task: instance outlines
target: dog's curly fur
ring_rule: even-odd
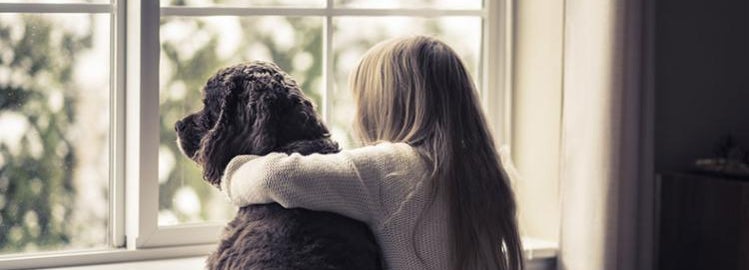
[[[319,119],[310,101],[305,97],[295,81],[274,64],[255,60],[223,69],[209,79],[203,90],[203,109],[187,116],[175,124],[179,145],[184,154],[202,166],[204,179],[219,188],[223,170],[234,156],[246,154],[263,155],[271,152],[300,153],[304,155],[312,153],[332,153],[340,151],[338,145],[330,139],[328,130]],[[285,209],[277,204],[243,206],[226,228],[217,250],[207,259],[208,269],[380,269],[380,251],[369,228],[363,223],[336,214],[302,209]]]

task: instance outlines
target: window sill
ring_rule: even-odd
[[[551,270],[556,269],[556,260],[558,253],[558,243],[530,238],[523,238],[523,242],[525,253],[527,260],[526,270]]]
[[[200,270],[204,269],[204,264],[207,257],[192,257],[188,258],[185,258],[158,260],[120,263],[84,266],[57,268],[50,268],[47,270],[128,270],[132,269],[147,270],[178,269],[192,270],[191,269]],[[538,258],[529,260],[525,270],[551,270],[555,269],[555,257],[551,257],[549,258]]]
[[[216,247],[213,245],[192,246],[159,248],[132,250],[120,249],[110,250],[39,254],[24,256],[0,256],[0,268],[5,269],[32,268],[36,269],[43,268],[59,270],[114,270],[137,269],[149,270],[174,269],[204,269],[205,256]],[[525,238],[523,241],[528,262],[527,270],[539,270],[554,269],[556,265],[556,259],[558,248],[556,243],[535,239]]]
[[[533,238],[523,238],[523,244],[525,255],[529,260],[539,260],[543,259],[556,258],[558,249],[558,244],[554,242],[547,241]]]
[[[134,269],[132,268],[119,268],[119,265],[127,265],[134,262],[142,262],[146,264],[150,263],[149,260],[154,260],[165,261],[170,259],[192,257],[205,256],[215,249],[215,244],[208,245],[198,245],[155,248],[144,248],[135,250],[131,250],[123,248],[115,249],[90,250],[61,252],[43,252],[31,254],[13,255],[6,255],[0,256],[0,269],[31,269],[64,267],[59,269]]]

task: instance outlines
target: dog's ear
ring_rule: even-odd
[[[222,98],[217,119],[214,125],[200,141],[200,148],[197,154],[198,163],[202,165],[204,179],[213,185],[219,187],[223,171],[233,157],[244,154],[265,155],[276,147],[276,137],[277,128],[269,123],[276,121],[279,114],[272,111],[278,110],[279,94],[272,80],[261,75],[238,73],[226,77],[222,83]]]
[[[221,90],[217,120],[201,139],[199,145],[195,160],[203,166],[203,179],[219,188],[223,169],[227,164],[231,154],[226,152],[230,143],[233,138],[228,137],[228,131],[232,130],[231,123],[231,118],[227,103],[232,99],[232,89],[234,86],[231,81],[222,81]]]
[[[258,84],[252,83],[254,88],[251,93],[255,97],[251,99],[249,106],[244,107],[243,113],[247,119],[252,121],[251,130],[248,130],[245,145],[250,147],[251,154],[260,155],[264,155],[274,150],[280,142],[279,126],[286,125],[282,120],[282,112],[288,108],[288,104],[286,98],[287,91],[286,87],[275,80],[278,78]]]
[[[329,138],[329,132],[327,128],[322,122],[318,116],[311,101],[306,97],[298,87],[291,87],[288,92],[287,101],[289,103],[288,108],[282,116],[282,121],[286,124],[279,127],[284,143],[289,143],[298,141],[315,140]]]
[[[311,101],[306,97],[298,87],[290,87],[288,93],[287,100],[290,105],[283,115],[281,121],[286,124],[278,126],[280,130],[278,133],[282,141],[278,145],[282,147],[275,150],[288,153],[296,152],[305,155],[313,153],[334,153],[340,151],[338,144],[331,140],[329,132],[327,128],[318,116]]]

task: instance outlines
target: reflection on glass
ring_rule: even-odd
[[[411,0],[407,1],[399,0],[335,0],[335,7],[360,8],[387,9],[396,8],[411,8],[416,9],[423,8],[446,9],[482,9],[482,0]]]
[[[327,0],[160,0],[161,6],[194,6],[198,7],[203,6],[223,6],[246,7],[324,7]]]
[[[20,252],[80,249],[107,246],[109,195],[109,88],[110,54],[109,15],[67,14],[6,14],[0,14],[0,254]]]
[[[335,29],[333,41],[335,87],[332,92],[331,99],[332,105],[329,125],[334,138],[344,147],[350,147],[355,146],[357,142],[352,135],[351,126],[355,112],[355,106],[348,84],[348,76],[364,53],[376,43],[390,38],[413,35],[430,35],[439,38],[447,43],[461,56],[478,87],[481,87],[478,81],[479,61],[481,54],[481,17],[451,17],[431,19],[407,17],[340,17],[333,20]]]
[[[321,104],[322,66],[322,31],[323,19],[319,17],[284,17],[276,16],[254,17],[165,17],[161,21],[160,100],[160,135],[161,145],[159,149],[159,225],[166,225],[182,223],[225,220],[234,215],[234,210],[223,194],[203,180],[200,168],[181,154],[176,144],[176,136],[173,126],[178,119],[201,108],[201,90],[208,78],[221,68],[246,61],[255,60],[273,61],[295,78],[305,92],[319,108]]]

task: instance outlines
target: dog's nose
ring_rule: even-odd
[[[182,120],[178,120],[175,124],[175,131],[179,132],[179,131],[183,130],[184,126],[184,124]]]

